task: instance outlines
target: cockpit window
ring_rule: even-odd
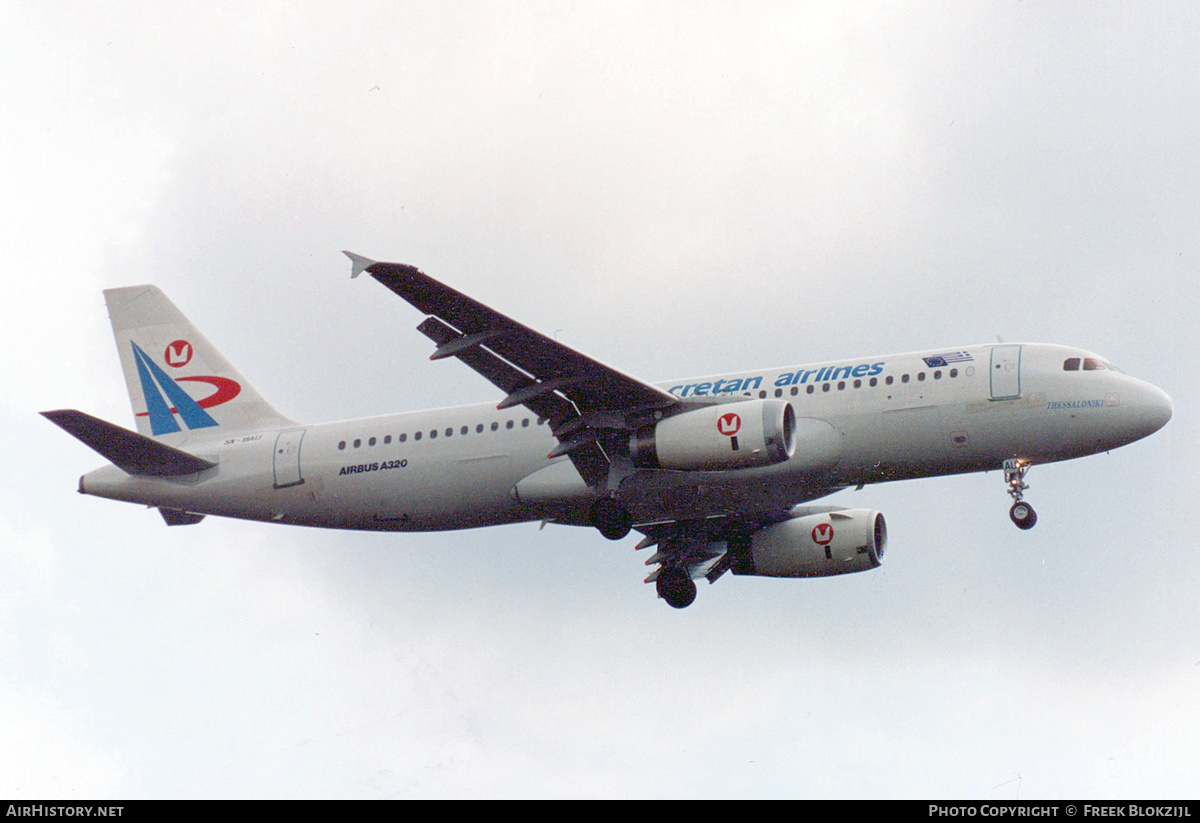
[[[1064,360],[1063,367],[1063,371],[1077,371],[1082,369],[1086,371],[1107,370],[1120,371],[1116,366],[1104,359],[1091,357],[1082,358],[1078,357],[1072,357]]]

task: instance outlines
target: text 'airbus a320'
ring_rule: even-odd
[[[155,286],[144,285],[104,291],[137,425],[137,433],[71,409],[42,413],[112,463],[80,477],[79,492],[157,507],[168,525],[196,524],[206,515],[345,529],[404,531],[459,529],[534,520],[597,528],[607,539],[622,539],[632,528],[644,535],[637,548],[656,548],[647,562],[659,596],[678,609],[694,601],[697,578],[714,581],[724,573],[781,577],[825,576],[868,570],[881,565],[887,530],[880,511],[811,503],[841,489],[894,480],[1003,469],[1014,524],[1031,529],[1037,516],[1023,497],[1029,466],[1088,455],[1125,445],[1159,430],[1172,416],[1171,398],[1154,386],[1123,373],[1095,354],[1062,345],[1020,344],[980,345],[730,373],[651,384],[619,372],[514,321],[408,265],[377,262],[347,252],[355,278],[364,271],[428,316],[417,328],[437,345],[431,359],[456,358],[505,393],[498,405],[491,403],[318,424],[299,424],[273,409]]]

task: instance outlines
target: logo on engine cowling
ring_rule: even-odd
[[[741,422],[740,417],[737,413],[729,412],[719,417],[717,425],[719,433],[731,437],[736,434],[740,429]]]
[[[819,545],[828,545],[833,539],[834,532],[831,524],[827,523],[821,523],[812,528],[812,540]]]
[[[718,432],[730,438],[731,451],[738,451],[739,447],[736,435],[740,428],[741,422],[740,417],[737,413],[731,412],[722,415],[718,418],[717,425]]]

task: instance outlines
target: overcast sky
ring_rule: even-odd
[[[1200,6],[1192,2],[654,3],[208,3],[186,12],[171,4],[18,2],[0,4],[0,153],[6,298],[0,304],[0,432],[0,796],[75,798],[428,796],[1126,798],[1195,797],[1200,783],[1200,630],[1195,312],[1200,296]],[[1027,479],[1041,519],[1032,532],[1013,528],[1000,472],[875,486],[830,501],[884,510],[892,536],[883,569],[820,581],[723,578],[680,612],[657,600],[631,538],[612,544],[591,530],[532,524],[435,535],[354,534],[217,520],[169,530],[153,510],[76,495],[77,477],[101,461],[35,413],[70,406],[133,427],[100,290],[145,282],[160,285],[280,411],[307,422],[498,399],[497,390],[455,361],[430,362],[419,313],[367,278],[351,281],[342,249],[411,264],[584,352],[647,380],[1004,340],[1066,343],[1096,351],[1173,395],[1176,418],[1160,433],[1111,454],[1034,468]]]

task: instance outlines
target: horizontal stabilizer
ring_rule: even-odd
[[[192,474],[212,467],[216,464],[79,411],[70,409],[41,412],[43,416],[100,454],[127,473],[136,475],[173,476]]]

